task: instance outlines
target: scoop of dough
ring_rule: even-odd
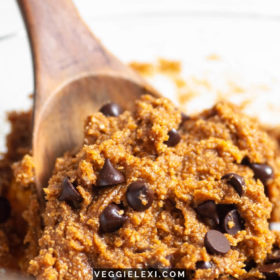
[[[279,217],[279,207],[275,198],[279,192],[279,164],[276,155],[277,145],[269,137],[254,121],[241,114],[237,108],[227,103],[219,103],[211,109],[190,118],[183,116],[168,99],[155,99],[149,96],[143,96],[131,111],[126,111],[117,116],[106,116],[99,112],[88,117],[85,126],[85,138],[83,148],[76,154],[67,153],[64,157],[57,159],[53,175],[45,192],[47,201],[43,216],[45,226],[39,244],[40,248],[38,256],[30,262],[29,272],[41,279],[92,279],[92,268],[158,268],[175,267],[187,269],[191,279],[220,279],[230,277],[246,277],[245,265],[252,261],[260,264],[271,251],[275,236],[269,229],[269,220],[274,202],[273,218]]]

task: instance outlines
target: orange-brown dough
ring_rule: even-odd
[[[191,279],[249,279],[248,277],[263,277],[256,267],[264,261],[272,249],[276,234],[269,230],[272,205],[266,194],[268,194],[274,204],[279,190],[279,167],[277,161],[275,142],[252,120],[242,115],[236,107],[226,103],[219,103],[211,109],[183,121],[181,113],[166,99],[155,99],[149,96],[143,96],[131,111],[126,111],[118,115],[119,110],[114,110],[116,116],[105,116],[110,108],[94,114],[87,119],[85,127],[85,141],[81,151],[75,155],[68,153],[63,157],[57,159],[53,174],[45,191],[47,203],[43,215],[44,230],[39,241],[39,253],[30,263],[29,272],[39,279],[92,279],[92,268],[178,267],[187,269]],[[255,263],[251,271],[247,271],[249,263]],[[224,242],[217,244],[217,238]]]
[[[29,227],[23,217],[23,214],[26,210],[28,206],[37,204],[37,200],[34,191],[34,182],[33,184],[34,175],[32,159],[28,154],[31,148],[31,122],[32,112],[13,112],[8,115],[8,119],[11,125],[11,131],[6,138],[7,142],[7,152],[3,154],[0,163],[0,206],[1,210],[0,235],[0,267],[10,270],[19,271],[26,271],[30,257],[37,253],[36,249],[31,252],[31,246],[28,246],[28,251],[30,254],[25,253],[27,244],[24,240]],[[3,207],[3,198],[8,202],[10,210],[8,215],[3,220],[3,215],[7,210],[5,204]],[[38,209],[36,214],[35,210],[32,214],[35,218],[33,225],[40,217]],[[33,229],[34,233],[38,227],[37,225]]]

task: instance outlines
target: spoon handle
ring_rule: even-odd
[[[87,26],[80,17],[78,12],[71,0],[17,0],[25,22],[28,33],[32,51],[35,77],[34,77],[36,93],[41,92],[36,97],[36,108],[41,107],[45,102],[49,95],[57,90],[57,86],[63,84],[77,75],[89,71],[105,69],[110,69],[121,70],[122,66],[120,62],[107,51],[91,32]]]

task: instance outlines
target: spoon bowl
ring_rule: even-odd
[[[46,0],[42,1],[34,0],[18,0],[28,33],[31,46],[34,66],[35,98],[33,112],[33,126],[32,149],[35,166],[35,176],[38,195],[43,202],[43,194],[42,189],[46,186],[53,169],[56,158],[60,156],[65,152],[80,148],[83,142],[83,131],[84,121],[87,116],[95,112],[105,103],[109,101],[116,103],[124,109],[129,109],[133,102],[143,94],[151,94],[157,96],[160,95],[138,75],[109,52],[90,31],[79,15],[71,0]]]
[[[36,169],[36,176],[40,181],[40,185],[45,185],[53,169],[45,167],[53,166],[55,159],[67,151],[72,151],[81,147],[83,143],[83,125],[87,116],[99,110],[101,106],[109,101],[113,101],[119,105],[124,109],[128,109],[132,107],[133,101],[143,94],[149,93],[148,89],[140,86],[134,82],[125,78],[108,75],[92,75],[78,78],[62,86],[47,103],[45,103],[40,113],[40,118],[36,123],[34,127],[33,146],[33,150]],[[77,100],[77,94],[79,97]]]

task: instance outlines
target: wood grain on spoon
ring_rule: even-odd
[[[54,165],[55,159],[66,151],[81,147],[83,140],[83,123],[87,115],[96,111],[106,102],[110,100],[117,103],[124,108],[129,108],[135,99],[144,93],[158,94],[134,72],[106,50],[81,19],[71,0],[46,0],[42,1],[34,0],[18,0],[26,25],[32,49],[35,77],[35,94],[33,128],[33,153],[35,164],[36,182],[38,194],[42,196],[42,188],[46,186]]]

